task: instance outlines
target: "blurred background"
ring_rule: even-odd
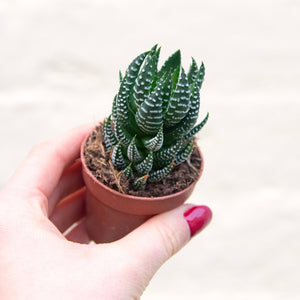
[[[118,70],[124,71],[133,58],[157,43],[162,46],[161,62],[180,47],[184,66],[188,70],[192,56],[199,62],[204,61],[206,68],[206,78],[201,91],[201,120],[210,111],[210,120],[199,135],[199,144],[205,157],[205,171],[189,202],[208,205],[214,210],[214,219],[210,226],[164,266],[154,278],[143,297],[145,299],[206,299],[243,299],[300,299],[300,210],[299,195],[300,145],[299,141],[300,75],[300,0],[207,1],[154,0],[150,1],[132,0],[125,1],[109,0],[0,0],[0,124],[1,148],[0,187],[2,187],[33,145],[81,123],[101,120],[110,113],[112,100],[118,89]]]

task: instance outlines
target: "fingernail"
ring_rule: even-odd
[[[212,212],[209,207],[205,206],[194,206],[188,210],[184,213],[184,217],[188,224],[190,229],[191,237],[192,237],[199,232],[205,228],[211,220],[212,218]]]

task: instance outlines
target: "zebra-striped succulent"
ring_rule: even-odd
[[[170,171],[173,167],[187,160],[193,149],[193,136],[207,123],[208,113],[201,123],[195,126],[198,116],[200,104],[199,92],[204,78],[205,71],[203,63],[198,69],[197,62],[193,59],[187,75],[181,65],[180,49],[170,56],[159,70],[157,66],[160,52],[160,48],[154,46],[151,50],[143,53],[134,59],[128,68],[124,77],[120,74],[120,89],[113,102],[112,113],[103,123],[103,133],[106,150],[112,149],[111,159],[115,168],[122,171],[129,180],[133,180],[133,184],[136,189],[141,189],[145,187],[146,182],[156,182],[162,180]]]

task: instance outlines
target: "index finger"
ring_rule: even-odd
[[[43,194],[44,196],[48,198],[58,183],[61,176],[66,166],[70,165],[75,159],[79,158],[81,144],[85,138],[95,125],[96,124],[81,125],[51,140],[42,143],[34,147],[25,160],[16,171],[10,180],[8,186],[33,190],[37,190]]]

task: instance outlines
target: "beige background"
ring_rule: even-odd
[[[300,233],[299,172],[300,168],[299,117],[300,44],[299,40],[300,20],[300,0],[207,1],[172,1],[50,0],[0,0],[0,121],[1,151],[0,186],[3,186],[33,144],[56,135],[80,123],[100,120],[109,114],[113,97],[118,87],[118,70],[123,71],[136,55],[158,43],[162,46],[161,58],[165,59],[178,48],[182,50],[183,64],[187,70],[192,55],[198,61],[204,60],[207,69],[206,80],[202,90],[201,118],[210,111],[210,120],[200,135],[199,142],[205,157],[205,172],[189,202],[210,205],[214,212],[214,219],[211,226],[164,266],[150,284],[143,299],[206,299],[254,300],[300,299]]]

